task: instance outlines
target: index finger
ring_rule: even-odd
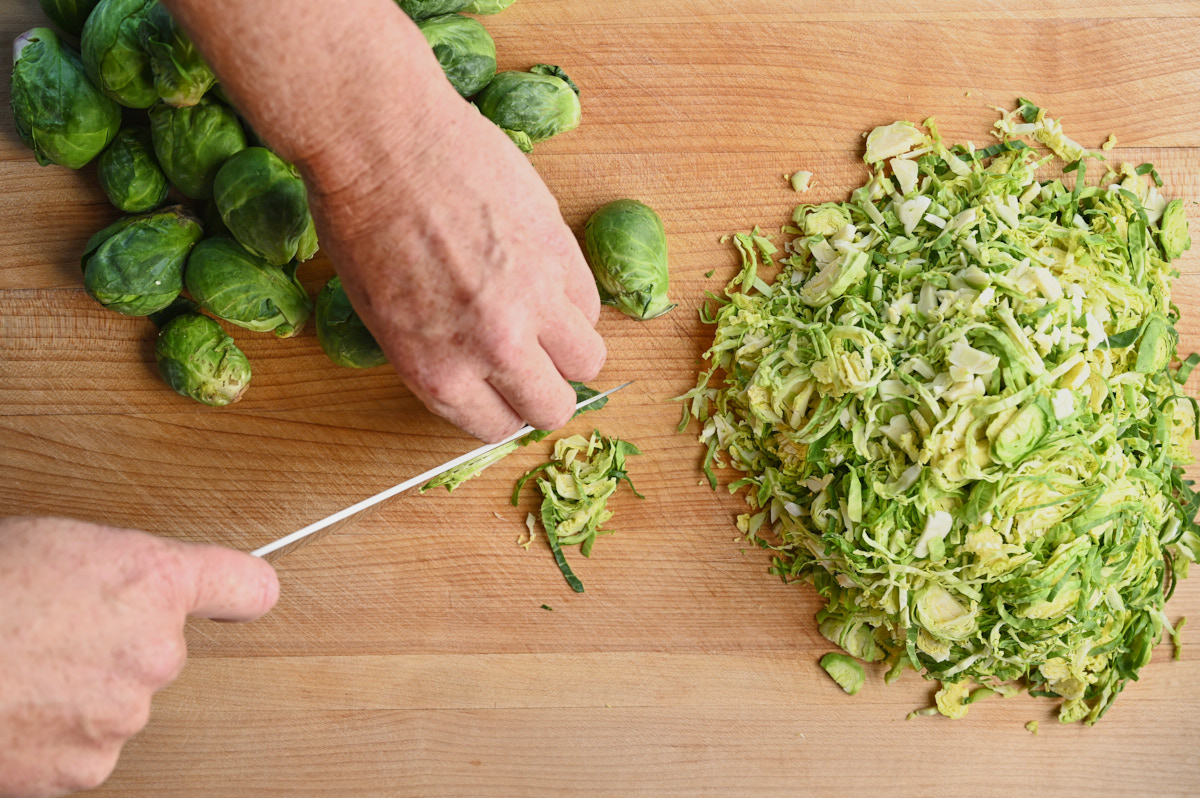
[[[275,570],[269,563],[246,553],[218,545],[201,544],[189,546],[184,558],[190,565],[191,591],[185,594],[188,615],[193,617],[242,622],[255,620],[270,610],[279,598],[279,584]]]

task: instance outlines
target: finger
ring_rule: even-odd
[[[585,382],[594,379],[599,373],[606,359],[606,349],[603,339],[574,306],[563,308],[559,318],[539,336],[539,343],[550,357],[561,376],[567,379]]]
[[[488,381],[464,373],[456,377],[441,376],[432,382],[426,383],[397,369],[407,386],[430,411],[484,442],[497,442],[523,426],[521,418]]]
[[[572,253],[564,265],[566,282],[565,290],[572,304],[579,309],[590,325],[594,327],[598,321],[600,309],[600,299],[593,274],[578,246],[572,246]]]
[[[559,372],[548,353],[539,346],[523,352],[509,360],[509,368],[498,370],[489,378],[489,382],[519,416],[532,426],[539,429],[551,430],[560,428],[571,418],[576,400],[574,391]]]
[[[278,599],[279,585],[275,570],[269,563],[245,553],[221,546],[191,544],[184,560],[189,569],[190,588],[187,612],[192,617],[231,621],[252,621],[262,616],[272,608]]]

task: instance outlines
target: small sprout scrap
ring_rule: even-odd
[[[855,695],[859,692],[865,681],[865,672],[861,663],[854,658],[841,653],[831,652],[823,656],[820,661],[820,665],[835,682],[849,695]]]
[[[1037,736],[1039,732],[1039,721],[1033,720],[1026,723],[1024,727],[1028,731],[1035,736]]]
[[[798,193],[802,193],[808,191],[812,186],[811,182],[813,177],[813,173],[808,171],[798,171],[791,175],[789,181],[792,189]]]

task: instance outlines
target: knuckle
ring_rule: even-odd
[[[115,768],[120,752],[120,746],[109,746],[74,757],[70,763],[63,770],[62,789],[72,792],[95,789],[107,780]]]
[[[165,686],[171,682],[180,674],[187,660],[187,649],[185,640],[181,632],[176,634],[165,634],[143,644],[139,653],[139,671],[145,682],[155,687]]]

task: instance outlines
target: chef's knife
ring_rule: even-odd
[[[499,447],[516,440],[534,431],[533,427],[526,425],[501,441],[484,445],[355,504],[251,552],[253,556],[275,560],[309,542],[319,533],[322,537],[356,519],[360,518],[386,500],[432,479],[475,458],[479,457]],[[628,382],[580,401],[575,406],[577,411],[605,398],[632,383]]]

